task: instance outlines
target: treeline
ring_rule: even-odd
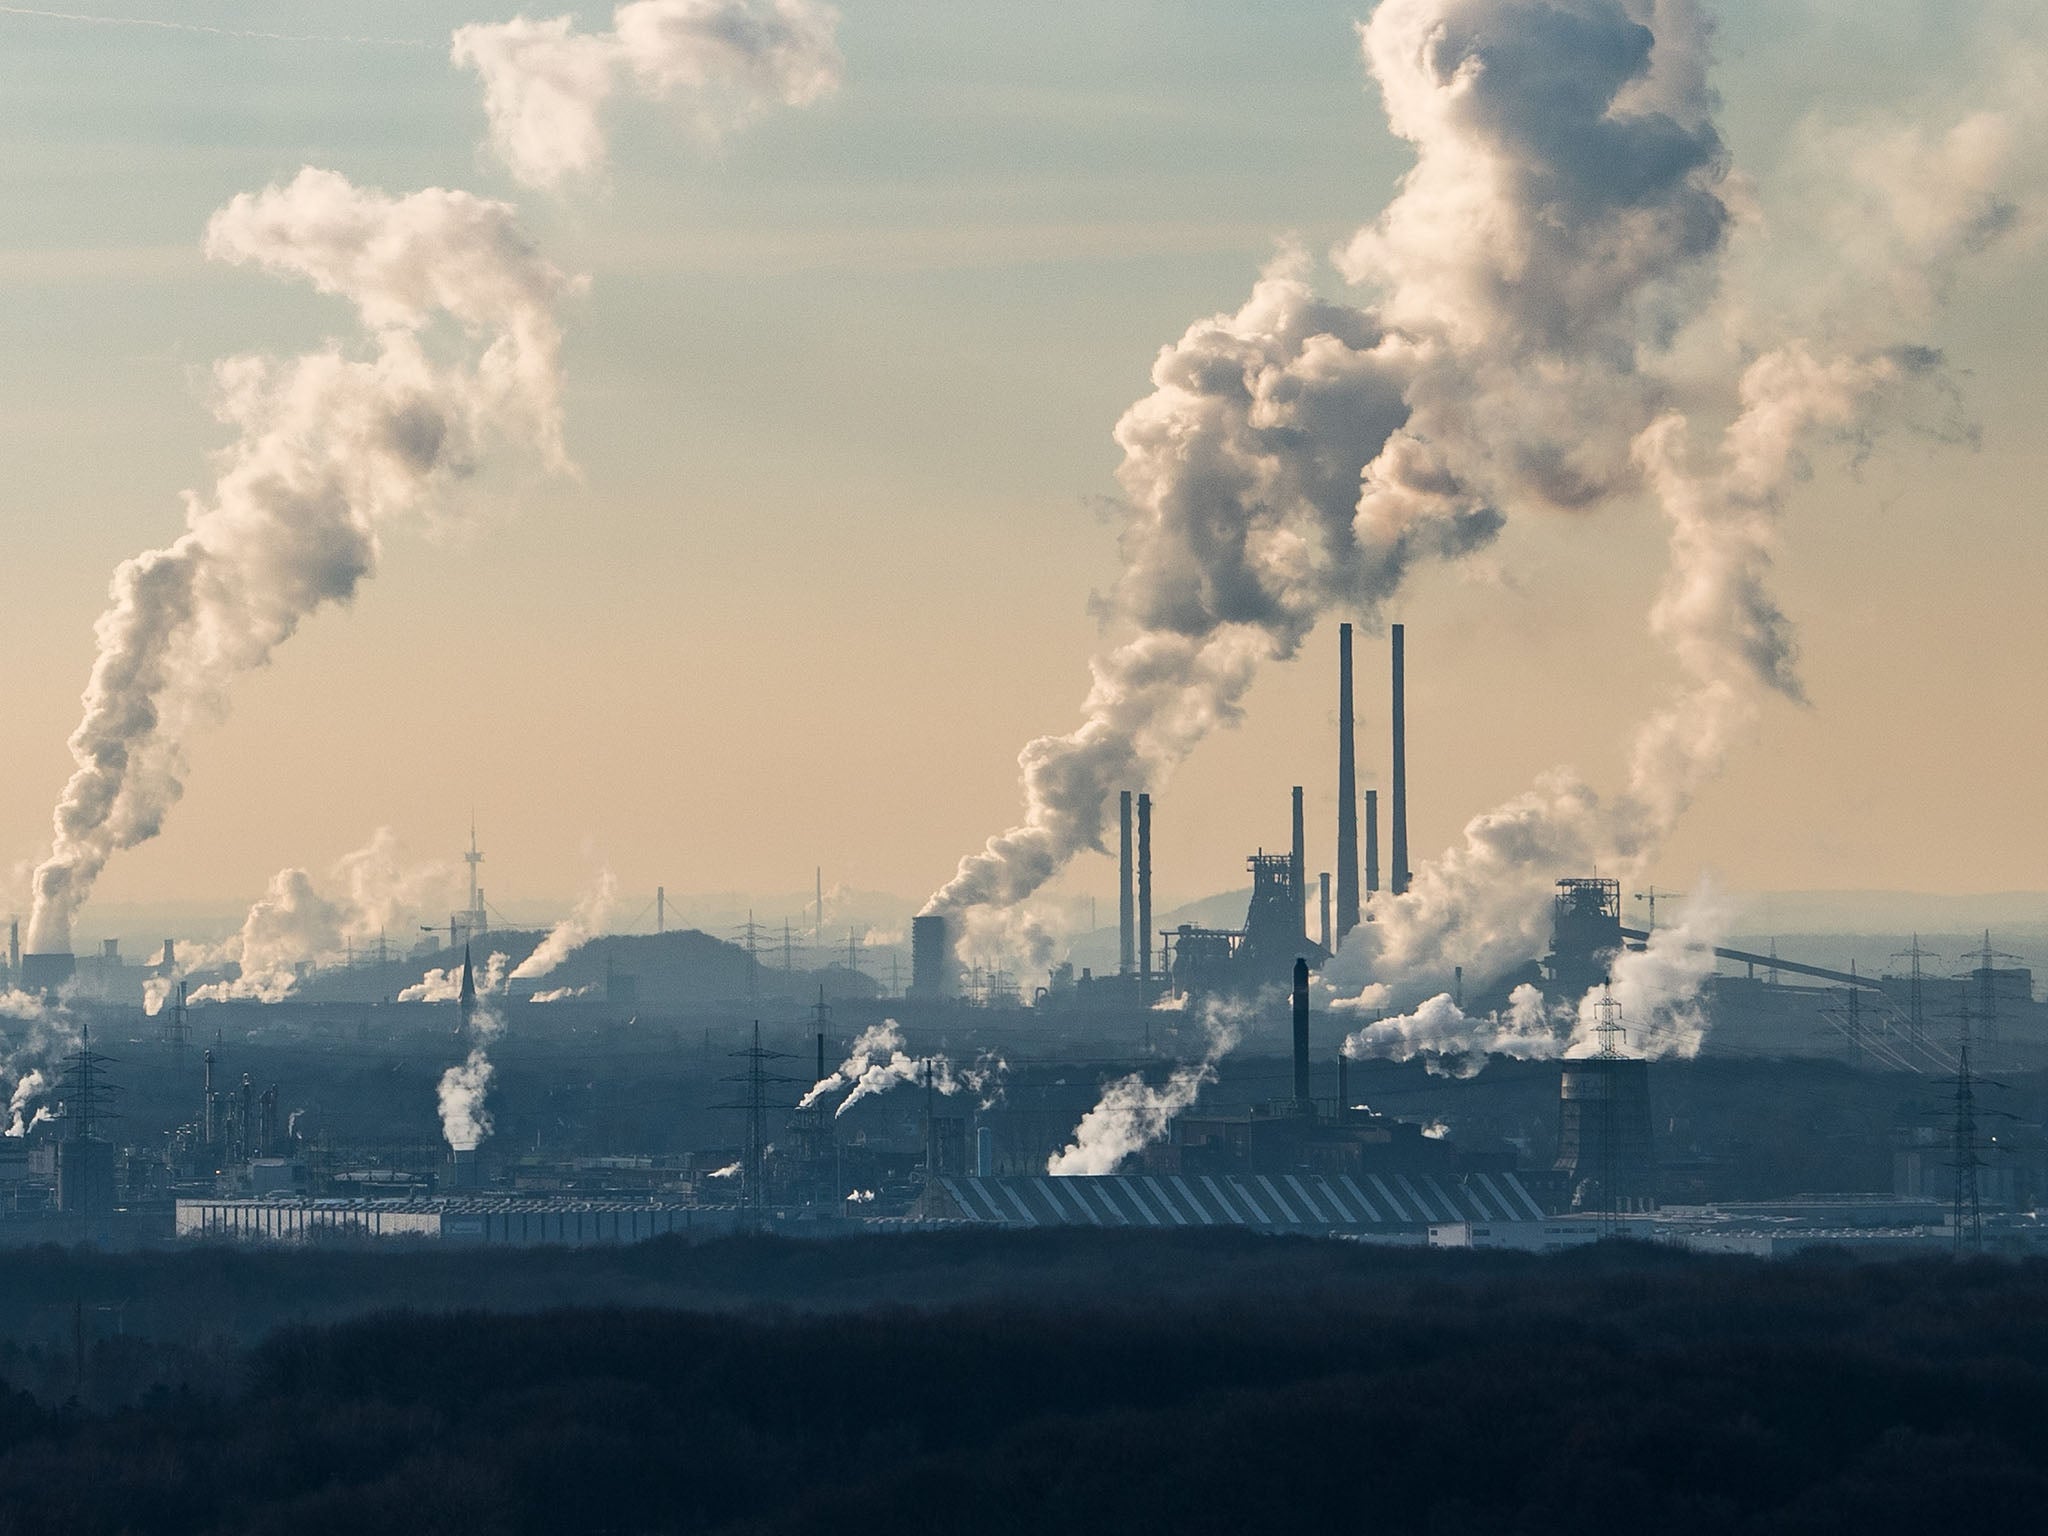
[[[1890,1532],[2033,1518],[2048,1497],[2048,1265],[1717,1261],[1624,1246],[1546,1259],[1399,1252],[1218,1234],[950,1235],[837,1245],[748,1241],[615,1252],[579,1272],[597,1288],[631,1282],[710,1304],[563,1307],[527,1312],[394,1313],[288,1326],[250,1346],[177,1344],[124,1334],[89,1342],[72,1366],[135,1377],[89,1387],[120,1407],[55,1401],[16,1369],[62,1370],[62,1341],[11,1343],[0,1400],[0,1532],[137,1532],[734,1532],[1419,1531]],[[167,1255],[165,1272],[198,1260],[235,1281],[374,1276],[374,1255]],[[448,1254],[384,1257],[402,1278],[441,1285],[530,1268],[556,1285],[582,1255]]]

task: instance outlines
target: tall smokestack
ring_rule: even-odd
[[[1120,946],[1119,975],[1127,976],[1133,973],[1136,963],[1134,936],[1134,873],[1132,792],[1121,791],[1119,804],[1120,824],[1119,906]]]
[[[1380,887],[1378,793],[1375,788],[1364,792],[1365,808],[1365,889],[1368,897],[1377,893]]]
[[[1307,903],[1303,787],[1297,785],[1292,788],[1292,835],[1291,874],[1297,908],[1297,934],[1306,939]]]
[[[1326,954],[1334,953],[1332,929],[1331,888],[1331,875],[1328,871],[1320,873],[1320,942]]]
[[[1391,866],[1388,883],[1394,895],[1406,894],[1409,885],[1405,755],[1405,693],[1404,626],[1392,625],[1392,755]]]
[[[1152,919],[1151,854],[1151,803],[1149,792],[1137,795],[1137,935],[1141,981],[1148,993],[1152,975],[1152,952],[1150,946]]]
[[[12,983],[19,985],[21,962],[20,935],[19,918],[10,920],[9,955],[9,976]]]
[[[1340,625],[1340,693],[1338,791],[1338,840],[1336,882],[1336,936],[1338,943],[1360,922],[1360,909],[1352,624]]]
[[[1306,1114],[1310,1112],[1309,1023],[1309,968],[1306,958],[1298,957],[1294,965],[1292,998],[1294,1062],[1294,1096],[1297,1113]]]
[[[1350,1114],[1348,1080],[1348,1059],[1340,1049],[1337,1059],[1337,1100],[1335,1114],[1335,1119],[1340,1122],[1348,1120]]]

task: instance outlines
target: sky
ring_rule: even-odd
[[[215,358],[303,351],[355,327],[339,301],[201,253],[213,211],[315,164],[394,195],[438,185],[510,200],[550,260],[590,282],[563,304],[566,473],[517,464],[480,474],[447,525],[394,534],[352,605],[316,614],[192,741],[187,791],[156,839],[112,859],[98,902],[245,902],[282,866],[324,868],[386,826],[420,859],[451,857],[476,817],[496,898],[566,901],[609,866],[630,908],[652,891],[800,891],[811,877],[917,899],[1017,815],[1019,746],[1073,726],[1101,634],[1091,601],[1118,581],[1114,423],[1148,389],[1154,355],[1200,317],[1233,310],[1284,245],[1321,257],[1383,209],[1411,162],[1360,63],[1354,5],[858,3],[840,6],[838,91],[713,136],[655,103],[618,103],[607,172],[554,192],[521,186],[489,150],[478,79],[448,63],[451,30],[516,14],[430,0],[332,5],[185,0],[87,9],[215,32],[0,12],[0,431],[9,470],[0,480],[0,896],[25,908],[28,870],[45,852],[110,572],[125,556],[172,539],[228,436],[208,399]],[[2048,350],[2040,243],[2016,239],[1960,273],[1911,333],[1945,354],[1969,438],[1898,430],[1862,455],[1821,452],[1789,495],[1774,587],[1799,630],[1807,705],[1774,699],[1655,859],[1655,882],[1684,889],[1708,869],[1734,890],[2012,891],[2048,887],[2048,805],[2037,790],[2048,725],[2039,360]],[[1480,559],[1421,572],[1388,610],[1407,630],[1412,844],[1419,862],[1558,763],[1610,785],[1673,670],[1643,625],[1664,569],[1663,528],[1627,503],[1519,520]],[[2027,5],[1735,0],[1712,8],[1718,123],[1760,217],[1793,227],[1827,164],[1819,125],[1965,114],[2048,38],[2048,21]],[[1158,793],[1155,863],[1162,906],[1241,884],[1245,853],[1286,843],[1288,785],[1306,784],[1314,848],[1333,836],[1336,614],[1290,663],[1265,669],[1236,728],[1209,738]],[[1359,646],[1362,782],[1386,787],[1384,644],[1368,633]],[[1810,241],[1771,268],[1781,291],[1824,290],[1837,275],[1827,243]],[[1085,857],[1053,889],[1111,900],[1114,862]]]

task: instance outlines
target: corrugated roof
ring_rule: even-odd
[[[939,1182],[969,1219],[1012,1227],[1059,1226],[1136,1227],[1245,1226],[1274,1231],[1359,1230],[1424,1227],[1432,1223],[1544,1219],[1544,1212],[1512,1173],[1456,1177],[1427,1174],[1330,1178],[1300,1174],[1195,1176],[1147,1174],[1093,1177],[1011,1176],[984,1179],[947,1175]]]

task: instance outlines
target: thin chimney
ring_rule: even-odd
[[[1131,791],[1125,790],[1120,793],[1120,833],[1119,898],[1120,950],[1119,975],[1127,976],[1133,973],[1136,963],[1134,936],[1135,910],[1134,906],[1133,799]]]
[[[1364,791],[1365,807],[1365,888],[1368,898],[1380,890],[1379,842],[1378,792],[1375,788]]]
[[[1297,1113],[1310,1113],[1309,1020],[1309,967],[1305,957],[1298,957],[1294,965],[1292,1003],[1293,1017],[1294,1077],[1294,1096]]]
[[[1352,624],[1340,625],[1340,693],[1338,791],[1338,842],[1336,880],[1336,936],[1339,943],[1360,922],[1360,900]]]
[[[1320,942],[1326,954],[1333,953],[1332,941],[1331,876],[1329,872],[1321,872],[1320,877]]]
[[[1395,623],[1392,628],[1392,804],[1390,889],[1395,896],[1405,894],[1409,887],[1405,746],[1405,687],[1404,626]]]
[[[1296,932],[1306,939],[1307,903],[1303,787],[1298,785],[1292,788],[1292,834],[1291,875],[1297,908]]]
[[[1140,792],[1136,799],[1137,827],[1137,934],[1141,984],[1148,1001],[1152,974],[1152,951],[1150,945],[1152,922],[1151,847],[1151,801],[1149,793]]]

